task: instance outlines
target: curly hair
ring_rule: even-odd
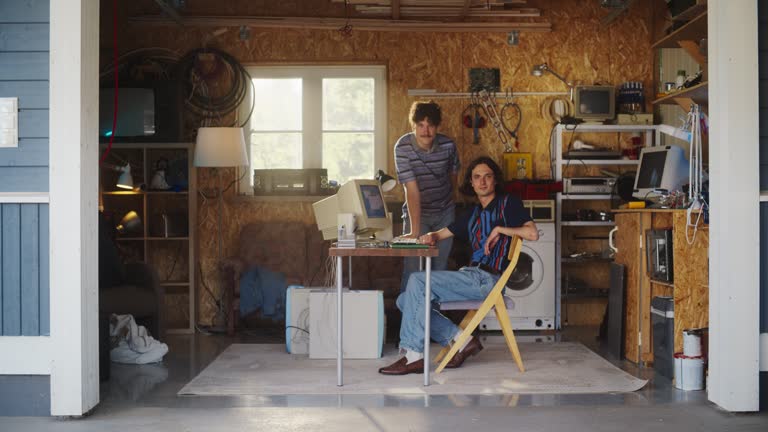
[[[495,188],[495,193],[498,195],[504,193],[504,183],[502,171],[498,164],[488,156],[481,156],[472,161],[467,168],[463,181],[459,187],[459,191],[463,194],[469,196],[475,196],[476,194],[472,186],[472,172],[474,168],[481,164],[485,164],[493,171],[494,177],[496,183]]]
[[[410,109],[409,117],[412,128],[419,122],[425,119],[429,120],[429,123],[435,126],[439,126],[441,122],[441,107],[435,102],[431,100],[427,102],[419,101],[413,103]]]

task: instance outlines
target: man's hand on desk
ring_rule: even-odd
[[[426,245],[433,246],[436,244],[437,240],[437,236],[435,232],[430,232],[428,233],[423,235],[419,237],[419,242]]]

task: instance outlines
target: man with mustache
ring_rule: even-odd
[[[456,190],[457,176],[460,166],[456,145],[452,139],[442,134],[437,133],[441,120],[441,109],[436,102],[414,102],[411,107],[409,117],[412,131],[399,138],[394,148],[396,169],[398,180],[405,188],[405,202],[403,206],[403,236],[417,238],[422,234],[433,231],[438,231],[454,221],[455,213],[454,195]],[[439,256],[432,260],[432,269],[437,270],[445,270],[453,241],[450,237],[438,242]],[[405,258],[401,284],[401,293],[404,289],[411,273],[419,269],[419,260],[415,257]]]

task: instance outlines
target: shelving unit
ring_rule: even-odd
[[[122,143],[113,145],[107,158],[107,164],[121,166],[126,162],[130,163],[135,190],[118,190],[115,185],[119,173],[106,169],[101,170],[101,198],[105,214],[116,226],[128,211],[136,211],[142,222],[140,232],[129,234],[118,234],[116,240],[124,262],[139,261],[152,265],[158,273],[164,294],[164,304],[160,307],[165,317],[167,333],[193,333],[195,321],[195,258],[194,254],[196,201],[196,171],[193,165],[193,145],[189,143]],[[173,190],[148,190],[160,160],[168,161],[166,177]],[[167,233],[162,226],[162,214],[167,215],[176,226],[176,232]]]
[[[660,39],[652,45],[652,49],[671,48],[681,48],[698,64],[703,73],[702,82],[694,86],[660,97],[653,101],[654,106],[669,104],[677,104],[687,112],[692,102],[702,105],[708,105],[707,56],[701,53],[699,47],[699,41],[707,36],[707,19],[706,4],[700,4],[689,9],[677,16],[675,20],[691,19],[687,23],[676,30]],[[661,87],[661,79],[657,75],[655,88],[658,92]]]
[[[556,201],[556,324],[559,330],[565,323],[563,318],[569,316],[563,312],[570,301],[578,301],[578,307],[591,308],[596,316],[599,309],[603,310],[607,301],[609,268],[607,264],[614,261],[601,255],[582,258],[570,258],[567,248],[584,246],[595,248],[595,241],[607,242],[609,228],[616,226],[614,221],[605,221],[564,220],[564,211],[568,213],[570,205],[577,203],[586,207],[603,206],[606,211],[610,210],[611,194],[572,194],[558,193]],[[638,166],[638,160],[620,159],[593,159],[579,160],[562,158],[568,143],[572,138],[569,134],[613,134],[617,137],[612,143],[616,150],[622,150],[623,139],[628,134],[639,133],[643,135],[642,146],[654,146],[660,139],[658,129],[652,125],[607,125],[583,124],[575,127],[568,125],[558,125],[553,136],[553,148],[556,181],[561,181],[567,177],[572,177],[568,171],[577,169],[589,175],[593,175],[602,168],[617,168],[630,169]],[[566,276],[583,270],[589,268],[595,279],[587,288],[569,292],[569,288],[564,282]],[[590,236],[566,238],[571,232],[588,232]],[[592,253],[603,252],[591,250]]]

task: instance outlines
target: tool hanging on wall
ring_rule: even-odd
[[[485,127],[486,123],[485,119],[481,114],[483,107],[479,102],[479,98],[474,92],[470,97],[470,104],[466,107],[462,113],[462,122],[465,127],[473,129],[473,144],[479,144],[480,140],[479,129]]]
[[[522,111],[519,105],[512,100],[513,91],[510,87],[506,92],[506,98],[505,103],[501,109],[500,117],[502,125],[509,134],[512,141],[511,146],[519,148],[519,143],[517,133],[522,121]]]
[[[504,146],[506,152],[517,151],[517,148],[513,146],[509,134],[502,125],[500,118],[496,111],[495,104],[487,90],[481,90],[479,94],[481,103],[486,112],[491,123],[494,127],[501,142]]]

